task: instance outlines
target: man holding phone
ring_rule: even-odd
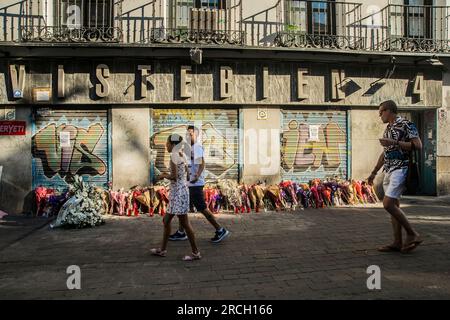
[[[191,125],[187,128],[187,141],[190,141],[191,151],[190,149],[189,176],[188,183],[191,206],[196,208],[198,212],[201,212],[215,229],[216,231],[214,237],[210,240],[214,243],[220,242],[228,236],[230,232],[218,224],[214,216],[208,208],[205,202],[203,190],[205,183],[205,168],[204,151],[202,145],[198,142],[199,133],[199,129]],[[176,241],[187,240],[187,236],[181,225],[180,225],[178,230],[169,237],[169,240]]]
[[[383,123],[388,123],[382,139],[378,139],[385,150],[381,154],[375,167],[368,179],[369,184],[372,184],[375,177],[381,166],[385,172],[383,183],[384,194],[383,205],[385,209],[391,216],[391,220],[393,228],[394,240],[392,244],[381,247],[377,251],[386,252],[391,252],[395,251],[406,253],[414,249],[423,242],[419,235],[410,224],[405,214],[400,208],[400,204],[399,200],[405,188],[409,162],[409,152],[413,149],[419,150],[423,147],[416,128],[413,123],[397,115],[397,106],[394,101],[390,100],[380,103],[379,110],[379,115]],[[407,233],[405,243],[403,245],[402,235],[402,227]]]

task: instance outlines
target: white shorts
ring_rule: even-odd
[[[396,199],[399,199],[406,188],[406,181],[408,169],[407,167],[403,167],[405,168],[397,169],[389,173],[385,173],[383,183],[383,187],[385,196]]]

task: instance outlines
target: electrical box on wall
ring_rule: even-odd
[[[0,110],[0,120],[15,120],[16,118],[16,112],[15,107],[1,107]]]

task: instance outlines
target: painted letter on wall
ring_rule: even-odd
[[[188,83],[189,85],[192,81],[192,76],[187,72],[191,72],[192,70],[191,66],[181,66],[180,77],[181,82],[180,85],[180,94],[181,98],[189,98],[193,95],[192,94],[188,88]]]
[[[220,68],[220,97],[223,98],[229,98],[233,96],[234,90],[233,75],[233,71],[230,67],[224,66]]]
[[[149,65],[138,65],[138,69],[140,72],[140,98],[144,98],[147,97],[147,87],[149,72],[151,70],[151,66]]]
[[[14,98],[23,98],[23,94],[25,87],[25,78],[26,76],[25,65],[20,65],[19,68],[19,72],[17,72],[16,65],[10,65],[10,72],[11,84]]]
[[[109,94],[109,89],[110,89],[108,81],[105,79],[109,78],[110,74],[108,66],[104,64],[99,64],[96,69],[96,76],[98,80],[100,83],[96,85],[96,95],[101,98],[106,98]]]
[[[297,83],[298,87],[297,88],[298,96],[297,96],[299,100],[301,100],[309,98],[309,96],[306,90],[307,84],[308,86],[308,81],[306,80],[306,76],[308,73],[308,69],[306,68],[298,68],[297,75],[298,73],[297,79]]]

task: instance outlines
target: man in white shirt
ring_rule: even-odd
[[[187,140],[191,145],[191,154],[189,164],[189,180],[188,184],[189,190],[189,196],[192,208],[194,206],[198,212],[201,212],[216,230],[215,235],[211,240],[213,243],[217,243],[223,240],[229,235],[229,231],[218,224],[214,216],[208,208],[205,202],[203,190],[205,183],[205,168],[204,151],[202,145],[198,142],[199,129],[191,125],[187,129]],[[181,225],[180,225],[178,230],[168,238],[169,240],[176,241],[187,240],[187,236]]]

